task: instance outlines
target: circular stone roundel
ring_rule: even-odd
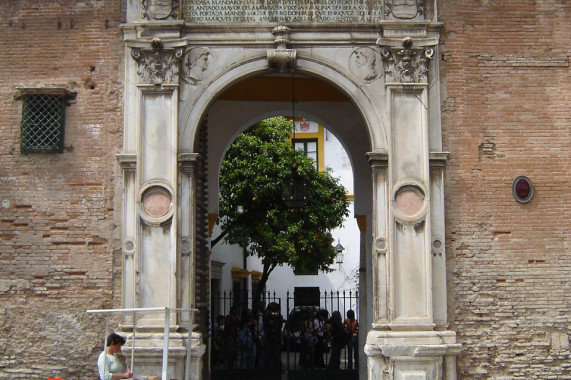
[[[424,194],[422,190],[418,187],[413,185],[406,185],[397,190],[395,197],[396,207],[401,214],[406,217],[413,217],[419,213],[422,209],[424,204]]]
[[[145,190],[142,196],[142,202],[144,211],[150,216],[154,218],[159,218],[165,215],[169,212],[171,203],[171,195],[169,191],[161,186],[155,185]]]
[[[530,179],[524,176],[519,176],[513,181],[512,188],[512,193],[517,202],[526,203],[530,201],[533,196],[534,192],[534,188],[532,183]]]

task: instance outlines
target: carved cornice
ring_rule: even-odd
[[[296,63],[296,50],[287,48],[287,44],[289,43],[289,36],[290,28],[283,25],[279,25],[273,28],[272,33],[275,37],[274,41],[277,46],[277,49],[267,49],[267,55],[268,65],[271,70],[275,70],[281,73],[286,72],[290,72],[294,70]]]
[[[428,83],[428,65],[434,54],[434,47],[420,47],[422,48],[413,47],[413,40],[409,37],[405,37],[402,41],[402,47],[397,47],[381,45],[381,54],[384,65],[386,79],[386,83]]]
[[[137,62],[138,66],[137,72],[139,85],[153,85],[157,86],[168,85],[179,85],[179,72],[180,64],[183,54],[183,48],[165,49],[163,43],[159,38],[154,38],[151,43],[151,49],[133,48],[131,52],[132,58]]]

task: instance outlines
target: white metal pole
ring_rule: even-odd
[[[134,357],[135,345],[136,325],[136,311],[133,311],[133,323],[132,342],[131,361],[131,367],[130,372],[133,373],[134,373]]]
[[[187,350],[186,356],[185,375],[185,380],[190,380],[191,353],[191,348],[192,340],[191,342],[192,330],[192,321],[194,316],[192,311],[189,311],[189,324],[188,329]]]
[[[105,318],[105,327],[104,346],[104,351],[103,349],[104,355],[104,362],[103,379],[101,380],[105,380],[106,376],[107,360],[107,351],[106,353],[107,346],[108,326],[108,318]]]
[[[164,336],[163,356],[162,371],[162,380],[167,380],[168,358],[169,337],[170,323],[170,310],[167,308],[165,308],[165,313]]]

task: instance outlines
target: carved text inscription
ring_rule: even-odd
[[[328,23],[376,23],[381,19],[382,11],[382,0],[183,0],[184,8],[184,17],[186,21],[196,23],[246,23],[273,22],[305,22]]]

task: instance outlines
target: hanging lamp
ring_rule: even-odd
[[[286,176],[282,188],[282,198],[288,208],[300,208],[305,205],[306,197],[307,183],[303,177],[298,172],[298,164],[294,161],[291,165],[291,173]],[[294,71],[292,67],[292,119],[293,137],[292,142],[295,142],[295,102]]]

